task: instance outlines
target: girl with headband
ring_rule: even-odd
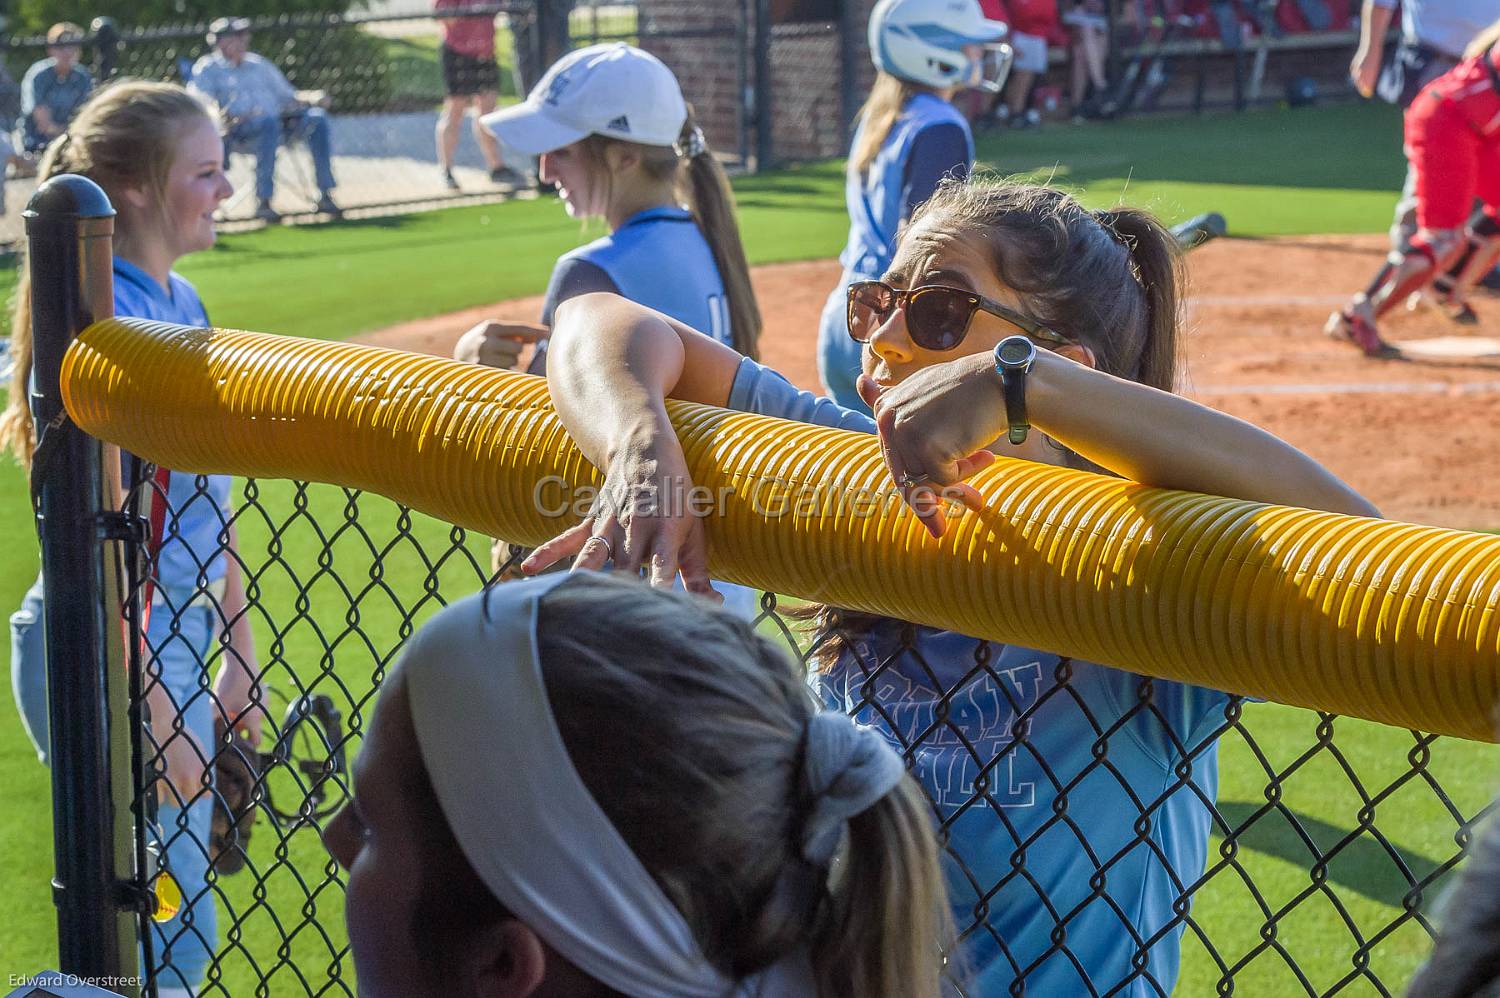
[[[652,591],[638,582],[589,573],[503,583],[441,611],[416,634],[383,687],[354,771],[354,797],[323,832],[329,851],[347,872],[346,916],[360,994],[366,998],[450,998],[623,995],[641,998],[937,998],[947,922],[935,844],[921,794],[884,740],[838,713],[819,712],[788,659],[741,620],[679,594]]]
[[[606,476],[606,492],[651,488],[670,497],[692,486],[663,402],[671,397],[878,434],[895,482],[934,536],[947,529],[935,488],[977,501],[963,480],[1000,455],[1095,470],[1155,486],[1369,516],[1377,511],[1309,457],[1253,426],[1172,394],[1178,363],[1178,268],[1172,237],[1148,214],[1130,209],[1093,212],[1059,191],[1014,182],[947,183],[916,213],[882,279],[851,284],[846,302],[847,333],[863,347],[861,389],[875,419],[797,390],[780,375],[659,314],[610,296],[582,298],[561,310],[548,375],[553,404],[575,441]],[[908,758],[944,829],[955,918],[978,995],[1170,994],[1177,972],[1186,897],[1205,867],[1216,787],[1216,736],[1232,723],[1231,698],[1221,693],[887,618],[823,608],[816,614],[817,688],[824,701],[879,729]],[[702,520],[651,516],[623,507],[626,516],[593,518],[539,547],[523,567],[535,571],[569,554],[585,569],[612,559],[625,572],[647,565],[656,585],[680,573],[690,591],[708,588]],[[858,569],[830,563],[828,574]]]
[[[263,715],[255,690],[258,672],[229,503],[230,475],[193,476],[160,469],[147,489],[165,508],[152,570],[153,594],[146,640],[150,731],[158,756],[147,763],[160,768],[158,828],[167,868],[183,891],[184,909],[166,923],[154,923],[158,994],[164,998],[187,996],[203,981],[217,943],[215,893],[207,885],[214,794],[211,785],[216,719],[258,744]],[[172,268],[186,254],[210,248],[216,240],[213,212],[232,191],[223,171],[223,148],[216,122],[206,107],[180,86],[129,80],[101,89],[79,111],[64,134],[49,145],[39,167],[42,180],[69,172],[89,177],[104,189],[117,212],[113,240],[114,313],[205,328],[210,324],[194,287]],[[12,620],[12,681],[24,721],[44,762],[48,753],[47,677],[43,645],[41,579]],[[0,421],[0,439],[28,466],[36,441],[28,404],[31,375],[31,311],[28,272],[23,266],[11,343],[16,360],[8,407]],[[206,672],[220,647],[224,657],[210,695]]]
[[[821,318],[818,341],[819,376],[830,397],[845,407],[868,412],[854,385],[860,371],[860,349],[847,335],[844,322],[846,290],[855,281],[879,278],[889,265],[899,228],[945,177],[966,178],[976,155],[968,119],[950,103],[957,92],[973,87],[998,95],[1010,64],[1010,47],[999,43],[1007,27],[984,16],[977,0],[880,0],[872,10],[868,27],[870,53],[877,70],[876,82],[859,114],[846,170],[846,204],[850,221],[848,240],[839,258],[844,269],[839,283],[831,292]]]

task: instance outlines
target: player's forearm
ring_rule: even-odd
[[[1371,0],[1365,0],[1361,14],[1361,29],[1358,53],[1358,58],[1363,58],[1380,51],[1383,47],[1385,37],[1389,29],[1393,16],[1393,8],[1378,5]]]
[[[665,420],[665,399],[673,392],[683,371],[684,350],[677,332],[661,316],[617,296],[599,293],[580,296],[563,303],[557,310],[548,352],[547,377],[554,408],[576,443],[596,466],[605,467],[609,457],[642,433],[650,433]]]
[[[1132,481],[1159,487],[1366,516],[1379,516],[1378,510],[1311,458],[1275,436],[1244,421],[1178,396],[1102,373],[1044,351],[1028,377],[1028,406],[1034,426],[1089,460]]]

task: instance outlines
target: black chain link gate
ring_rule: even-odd
[[[223,550],[235,533],[262,678],[260,701],[271,713],[245,803],[252,820],[236,814],[229,825],[253,831],[247,845],[234,832],[222,838],[213,864],[243,862],[241,872],[211,872],[183,904],[218,912],[217,940],[203,995],[355,994],[342,920],[343,876],[321,847],[318,830],[349,790],[348,770],[376,691],[407,637],[438,608],[516,570],[515,551],[492,573],[487,539],[412,512],[377,496],[327,486],[250,479],[236,487],[235,510],[220,537]],[[1433,930],[1429,909],[1437,882],[1458,863],[1474,823],[1491,809],[1483,800],[1450,798],[1437,764],[1446,752],[1471,759],[1479,747],[1385,728],[1378,759],[1361,740],[1358,759],[1343,750],[1334,732],[1373,724],[1229,699],[1206,737],[1178,746],[1181,762],[1156,799],[1138,799],[1133,839],[1116,855],[1090,854],[1090,898],[1108,898],[1107,875],[1134,848],[1150,848],[1151,818],[1181,788],[1213,807],[1213,843],[1203,875],[1181,885],[1173,925],[1134,943],[1139,955],[1178,924],[1185,926],[1180,994],[1398,994]],[[1043,836],[1063,832],[1083,838],[1094,815],[1069,811],[1069,791],[1111,769],[1110,744],[1128,724],[1157,724],[1170,733],[1153,679],[1135,680],[1136,698],[1110,717],[1095,714],[1075,689],[1077,665],[1064,659],[1037,684],[1035,696],[1015,698],[1009,739],[993,758],[975,758],[979,773],[966,800],[934,806],[943,832],[976,809],[1011,831],[1016,846],[1006,874],[992,883],[950,849],[959,878],[977,897],[964,937],[991,936],[989,900],[1027,881],[1024,850]],[[1034,745],[1029,721],[1053,697],[1071,700],[1093,738],[1092,762],[1083,773],[1055,773]],[[1018,762],[1051,783],[1059,805],[1028,836],[1016,831],[1003,800],[1007,775]],[[1005,691],[1016,686],[994,670],[995,647],[976,641],[972,671],[943,692],[923,738],[949,737],[970,686],[984,680]],[[765,593],[758,628],[805,660],[816,656],[805,621],[786,616],[791,604]],[[1446,814],[1451,838],[1412,843],[1402,816],[1423,806]],[[1093,982],[1093,993],[1166,993],[1140,960],[1125,979]],[[155,925],[152,949],[166,987],[175,949],[199,930],[179,923],[173,935]],[[1197,785],[1193,762],[1217,741],[1228,763],[1221,792]],[[1038,895],[1055,924],[1050,953],[1071,954],[1068,928],[1083,906],[1061,909]],[[1357,804],[1339,825],[1304,813],[1313,798],[1343,795]],[[908,626],[895,654],[869,663],[864,690],[873,691],[900,655],[918,653]],[[214,638],[195,695],[212,699],[209,677],[235,654],[222,638]],[[235,622],[212,587],[199,587],[192,601],[208,605],[220,631]],[[143,808],[152,806],[162,777],[151,771],[140,786]],[[859,720],[884,724],[872,698],[851,705]],[[1301,867],[1296,876],[1263,883],[1264,870],[1279,863]],[[228,804],[222,787],[197,789],[195,798]],[[148,771],[165,746],[148,737]],[[192,833],[178,826],[162,831],[163,842]],[[253,754],[222,741],[216,753]],[[1298,940],[1319,924],[1316,946]],[[1370,909],[1372,895],[1397,913]],[[158,596],[152,613],[174,613]],[[160,680],[147,665],[147,686]]]

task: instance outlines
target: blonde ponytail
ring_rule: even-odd
[[[868,97],[858,114],[859,129],[855,146],[850,153],[849,168],[856,174],[864,174],[870,167],[909,100],[915,95],[929,89],[880,71]]]
[[[831,916],[815,932],[809,946],[823,994],[864,998],[939,998],[943,953],[952,951],[956,940],[932,829],[932,808],[915,782],[908,776],[896,789],[849,822],[849,849],[840,887],[834,894]]]
[[[671,182],[675,199],[689,209],[711,252],[726,294],[731,345],[741,354],[758,360],[758,341],[763,324],[738,227],[732,187],[708,145],[689,105],[687,118],[675,146],[645,145],[592,134],[582,141],[582,153],[594,182],[604,188],[606,204],[613,199],[612,177],[608,166],[607,149],[613,145],[631,147],[638,156],[644,176],[654,182]]]
[[[733,193],[726,174],[708,147],[690,107],[677,152],[682,157],[684,180],[680,182],[685,199],[713,254],[727,297],[732,345],[738,352],[753,359],[758,359],[758,343],[763,323],[751,280],[748,263],[738,228]]]

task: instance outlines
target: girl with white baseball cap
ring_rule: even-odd
[[[998,94],[1010,67],[1011,49],[1001,41],[1008,31],[1003,23],[986,19],[977,0],[879,0],[872,10],[868,28],[869,49],[879,74],[860,114],[848,161],[846,199],[850,220],[849,239],[840,257],[845,272],[827,300],[820,325],[818,353],[819,375],[828,394],[846,408],[869,412],[854,386],[861,367],[859,346],[847,334],[845,315],[847,288],[854,281],[880,279],[891,261],[899,228],[934,191],[943,177],[967,178],[974,160],[974,144],[968,121],[950,102],[956,92],[973,87]]]
[[[383,688],[354,769],[354,797],[324,831],[325,844],[347,873],[346,920],[362,998],[605,998],[938,998],[941,945],[952,940],[927,804],[894,749],[841,713],[818,711],[793,663],[744,622],[688,596],[662,592],[616,576],[582,572],[502,584],[443,609],[415,635]]]
[[[571,51],[548,69],[525,102],[488,115],[481,122],[507,146],[540,158],[540,180],[554,184],[572,218],[604,218],[610,233],[564,255],[556,263],[542,304],[541,324],[489,321],[476,325],[457,342],[456,359],[511,368],[528,340],[540,344],[529,369],[535,374],[544,372],[546,338],[557,305],[580,294],[613,292],[701,330],[746,356],[756,357],[761,320],[737,226],[731,188],[696,122],[672,71],[654,55],[624,43],[608,43]],[[759,592],[721,582],[718,589],[730,607],[747,618],[759,612]],[[509,553],[507,545],[497,543],[493,560],[497,569]]]
[[[544,338],[558,303],[594,290],[617,293],[708,332],[746,356],[755,356],[761,323],[736,222],[731,190],[670,69],[655,56],[625,43],[608,43],[572,51],[550,67],[524,102],[486,116],[481,122],[507,146],[540,159],[540,180],[555,185],[571,217],[604,219],[610,233],[563,256],[555,266],[543,304],[541,325],[483,322],[460,339],[456,357],[496,366],[511,367],[525,341]]]

